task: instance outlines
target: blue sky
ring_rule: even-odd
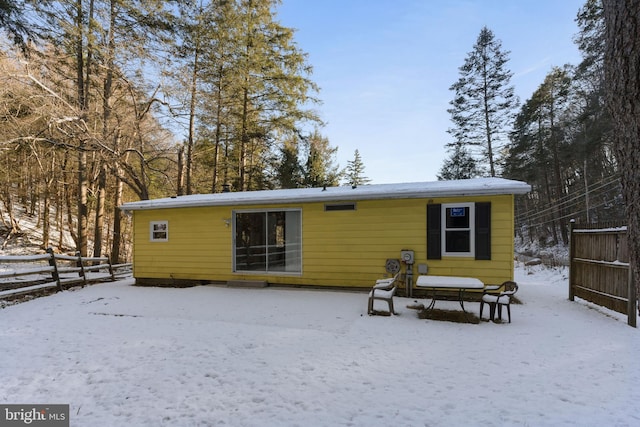
[[[358,148],[365,165],[365,174],[375,184],[434,180],[447,154],[444,145],[452,140],[446,130],[451,124],[447,109],[453,93],[448,88],[459,78],[458,69],[473,46],[482,27],[487,25],[502,42],[503,49],[510,51],[508,67],[515,74],[511,82],[522,102],[528,99],[553,66],[579,63],[580,55],[572,40],[578,29],[574,19],[586,0],[283,0],[276,13],[282,25],[297,29],[295,39],[299,48],[308,54],[308,60],[314,69],[312,78],[321,88],[319,96],[323,103],[316,108],[327,125],[321,131],[338,150],[337,161],[344,168]]]

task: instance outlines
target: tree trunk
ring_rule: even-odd
[[[545,157],[544,138],[542,132],[542,118],[538,118],[538,123],[537,147],[538,155],[538,169],[543,178],[542,182],[544,183],[544,194],[546,197],[548,206],[552,206],[553,202],[551,196],[551,185],[549,181],[548,169]],[[558,240],[557,231],[554,216],[552,212],[548,213],[549,220],[544,222],[551,223],[551,232],[553,236],[553,244],[557,244]],[[537,236],[541,236],[539,232]]]
[[[88,223],[88,205],[87,194],[88,184],[86,168],[87,170],[87,155],[84,147],[87,142],[83,142],[78,152],[78,198],[77,202],[78,206],[77,237],[77,251],[80,252],[80,255],[86,257],[88,249],[87,235]]]
[[[192,163],[195,129],[196,106],[197,88],[199,67],[199,37],[196,41],[196,45],[194,55],[194,67],[193,65],[190,93],[189,122],[189,127],[187,141],[185,165],[186,179],[186,194],[189,195],[193,193],[192,182]]]
[[[29,213],[31,216],[35,215],[39,196],[37,189],[38,185],[36,183],[39,179],[34,179],[32,171],[28,171],[28,175],[27,182],[28,187],[26,190],[24,185],[19,186],[19,194],[25,194],[20,196],[20,200],[25,204],[24,201],[26,200],[26,192],[28,191],[30,196]],[[27,160],[25,157],[24,164],[27,164]]]
[[[55,191],[56,219],[56,225],[58,232],[58,241],[57,245],[58,249],[62,249],[64,245],[64,228],[63,224],[64,214],[64,207],[62,194],[64,190],[64,188],[57,187]]]
[[[585,204],[586,218],[586,222],[589,223],[591,222],[590,215],[590,209],[589,188],[587,172],[587,159],[585,158],[583,162],[583,174],[585,193]]]
[[[493,150],[492,143],[492,138],[490,118],[490,108],[488,100],[488,86],[486,68],[486,64],[484,64],[483,67],[485,71],[483,76],[484,80],[483,88],[484,88],[483,98],[484,104],[484,121],[486,137],[487,151],[487,157],[489,162],[490,170],[490,177],[495,177],[496,173],[495,170]]]
[[[87,192],[88,185],[87,174],[87,164],[86,141],[82,136],[78,144],[78,198],[77,202],[78,206],[77,239],[77,250],[81,256],[87,256],[87,239],[88,217]],[[82,0],[77,0],[76,3],[76,67],[77,100],[78,106],[81,111],[81,118],[86,121],[88,106],[85,82],[88,81],[88,75],[85,81],[84,56],[84,45],[83,41],[84,27],[84,17],[82,5]]]
[[[213,157],[214,159],[211,192],[214,193],[217,191],[218,183],[220,147],[222,135],[222,129],[221,131],[222,123],[222,81],[223,67],[222,64],[219,68],[220,81],[217,88],[216,122],[216,126],[214,146],[214,153]],[[222,184],[227,184],[226,179]]]
[[[551,86],[550,91],[551,91],[549,115],[550,127],[550,143],[552,150],[553,166],[555,187],[557,215],[562,239],[564,245],[568,245],[568,230],[566,218],[564,218],[564,211],[562,203],[564,198],[564,192],[562,182],[558,143],[558,133],[556,128],[555,115],[555,95],[553,90],[553,86]],[[555,229],[553,235],[557,235]]]
[[[48,175],[45,171],[44,183],[42,225],[42,248],[45,249],[50,246],[50,221],[51,189],[53,181],[53,176],[55,169],[55,162],[56,156],[52,153],[51,160],[51,166]]]
[[[555,191],[557,200],[556,202],[558,219],[559,223],[561,237],[564,245],[568,245],[569,241],[567,220],[565,217],[563,206],[564,196],[563,184],[557,145],[555,141],[553,144],[554,173],[555,177]]]
[[[98,184],[95,214],[94,237],[94,246],[93,257],[99,257],[102,255],[103,237],[104,224],[105,200],[107,177],[106,165],[104,163],[100,166],[100,170],[98,178]]]
[[[246,87],[243,92],[243,99],[241,120],[242,120],[241,126],[240,145],[238,164],[239,171],[238,172],[239,177],[238,190],[241,191],[246,191],[246,167],[247,147],[249,142],[248,127],[248,110],[249,106],[248,97],[248,90]],[[244,83],[248,85],[248,82]]]
[[[185,194],[184,191],[184,147],[183,145],[178,148],[177,159],[177,195],[180,196]]]
[[[111,114],[112,112],[111,101],[113,90],[114,63],[115,49],[115,23],[116,17],[115,0],[110,0],[110,11],[108,36],[106,58],[106,71],[103,83],[102,116],[102,141],[105,145],[109,139],[110,123]],[[107,164],[101,159],[100,166],[95,213],[94,236],[93,256],[99,258],[102,254],[105,217],[105,208],[107,177]]]
[[[628,229],[629,262],[634,274],[636,295],[640,294],[640,169],[640,104],[640,2],[633,0],[603,0],[606,30],[605,59],[605,82],[607,90],[607,104],[612,116],[614,129],[612,133],[622,176],[622,185]]]
[[[49,186],[47,185],[44,190],[43,197],[42,228],[42,248],[45,249],[50,246],[50,221],[49,217],[50,213],[50,203]]]
[[[71,188],[69,182],[70,181],[69,177],[70,173],[67,173],[68,152],[65,152],[62,166],[63,178],[64,176],[63,182],[64,196],[66,208],[67,218],[67,225],[72,239],[78,248],[78,238],[74,224],[72,204],[72,195]]]
[[[122,203],[123,185],[123,181],[119,177],[119,171],[116,175],[116,186],[114,198],[113,233],[113,237],[111,253],[111,263],[119,263],[120,261],[121,232],[122,213],[119,207]]]

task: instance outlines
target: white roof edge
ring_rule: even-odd
[[[357,201],[362,200],[445,197],[517,194],[524,194],[530,191],[532,187],[524,182],[499,178],[474,178],[476,179],[461,180],[369,185],[352,188],[348,186],[320,188],[308,188],[219,193],[211,194],[199,194],[125,203],[119,208],[125,211],[193,207],[224,206],[243,206],[263,204],[283,204],[288,203]]]

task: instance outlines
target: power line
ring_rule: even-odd
[[[584,197],[584,194],[580,194],[571,198],[543,209],[537,211],[529,217],[529,218],[541,215],[551,210],[557,209],[558,207],[563,206],[573,201],[580,200]],[[607,186],[617,182],[619,178],[618,176],[611,176],[608,182],[604,182],[606,178],[602,180],[598,183],[596,187],[592,187],[589,189],[589,193],[593,193]],[[519,217],[520,220],[524,214]],[[569,197],[570,195],[564,196]]]
[[[578,204],[585,196],[583,193],[572,197],[568,196],[564,197],[558,202],[531,213],[528,212],[518,215],[515,221],[522,222],[532,221],[544,216],[549,213],[557,210],[562,207],[566,208]],[[599,196],[606,192],[605,189],[613,184],[619,184],[619,177],[615,175],[602,180],[594,186],[589,189],[589,193],[595,197]],[[601,205],[596,206],[590,206],[590,209],[600,207]],[[566,197],[571,197],[567,199]]]
[[[535,224],[527,224],[529,223],[522,224],[530,228],[540,227],[545,225],[550,224],[561,219],[573,219],[577,217],[581,214],[586,214],[587,210],[585,209],[578,211],[573,211],[572,213],[564,215],[560,217],[553,218],[546,221],[539,222]],[[607,202],[603,202],[599,204],[589,208],[591,209],[598,208],[607,205]]]

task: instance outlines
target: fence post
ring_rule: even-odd
[[[50,256],[49,261],[49,265],[54,268],[53,269],[52,274],[51,272],[52,280],[56,282],[58,290],[63,291],[60,279],[56,261],[55,259],[55,255],[52,248],[50,247],[45,250]]]
[[[635,278],[633,266],[629,263],[629,275],[628,306],[628,325],[633,327],[637,327],[637,298]]]
[[[81,252],[76,252],[77,259],[78,257],[77,265],[80,269],[79,276],[83,278],[83,283],[82,287],[86,286],[87,284],[87,279],[84,268],[84,264],[81,256]]]
[[[573,302],[575,297],[574,292],[573,282],[575,269],[574,266],[575,251],[574,238],[574,228],[576,223],[575,219],[571,219],[570,222],[569,248],[569,294],[568,299]]]
[[[116,280],[112,262],[111,257],[111,256],[108,257],[108,265],[109,273],[111,277],[111,281],[115,281]]]

